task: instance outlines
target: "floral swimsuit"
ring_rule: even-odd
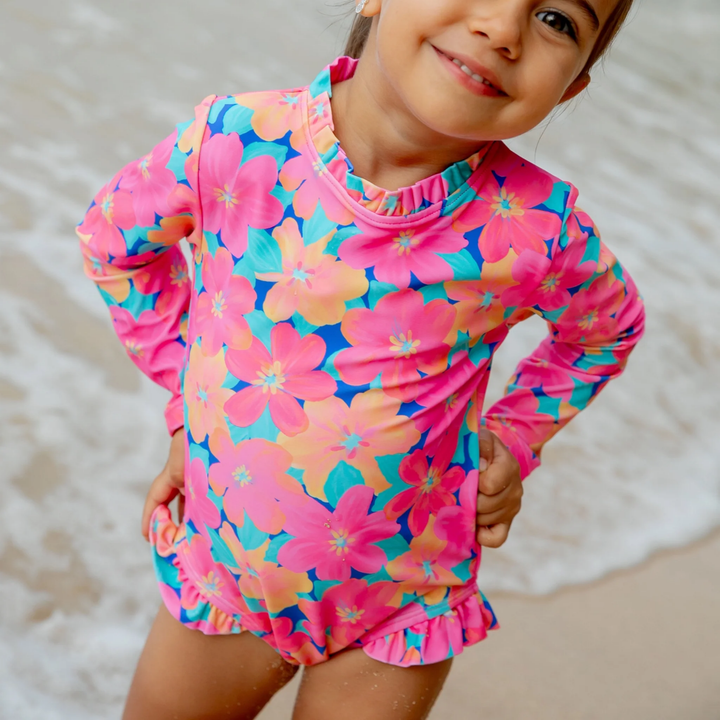
[[[185,520],[176,527],[166,506],[157,507],[150,524],[153,553],[162,599],[177,620],[208,635],[252,631],[294,664],[315,665],[346,648],[361,647],[370,657],[400,666],[439,662],[484,638],[498,623],[476,580],[482,551],[475,538],[480,425],[494,431],[519,461],[523,480],[540,462],[541,447],[621,373],[644,328],[644,304],[630,276],[599,238],[590,218],[575,207],[577,191],[495,142],[415,185],[388,192],[357,176],[332,130],[331,85],[353,76],[357,61],[343,55],[322,70],[309,87],[206,98],[194,116],[146,156],[122,169],[98,194],[78,229],[86,270],[109,306],[116,332],[139,369],[173,393],[165,413],[169,432],[185,428]],[[546,319],[550,334],[516,369],[500,402],[481,412],[493,356],[512,326],[534,314]],[[195,271],[190,275],[178,241],[188,237]]]

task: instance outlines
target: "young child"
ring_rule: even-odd
[[[550,7],[536,0],[361,0],[346,52],[324,68],[307,87],[204,99],[194,116],[143,158],[125,167],[99,192],[78,229],[86,269],[109,306],[116,331],[138,368],[173,393],[165,414],[172,441],[168,464],[150,488],[142,529],[150,541],[163,602],[136,671],[124,714],[125,719],[251,718],[304,665],[294,718],[414,719],[427,717],[455,656],[499,625],[476,581],[482,546],[500,547],[520,506],[523,479],[540,463],[541,447],[619,375],[644,331],[644,305],[630,276],[600,239],[590,218],[576,207],[577,189],[512,153],[501,140],[521,135],[588,86],[590,69],[606,50],[628,13],[632,0],[556,0]],[[535,313],[547,321],[550,333],[534,352],[520,362],[500,401],[482,413],[492,357],[512,326]],[[195,270],[191,277],[177,242],[188,238]],[[176,525],[167,505],[179,493],[184,509]]]

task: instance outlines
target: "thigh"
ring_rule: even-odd
[[[123,720],[213,720],[217,719],[248,720],[255,717],[272,696],[292,678],[297,668],[287,663],[267,643],[248,632],[232,635],[207,636],[196,630],[190,630],[172,617],[163,605],[154,622],[137,666],[126,704]]]
[[[452,659],[440,663],[402,668],[377,661],[369,657],[359,648],[338,653],[325,663],[305,668],[303,672],[303,679],[298,693],[293,720],[334,720],[341,717],[349,717],[355,720],[422,720],[427,717],[441,690],[451,666]]]

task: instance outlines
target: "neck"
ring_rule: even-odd
[[[468,157],[481,148],[478,143],[442,135],[420,122],[402,102],[377,64],[372,33],[364,52],[358,63],[353,77],[332,86],[331,105],[335,134],[354,167],[354,174],[388,191],[410,186],[423,179],[444,170],[452,164]]]

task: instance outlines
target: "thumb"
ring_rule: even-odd
[[[481,473],[486,471],[488,466],[492,463],[495,455],[494,434],[486,428],[481,428],[479,434],[480,455],[479,470]]]

